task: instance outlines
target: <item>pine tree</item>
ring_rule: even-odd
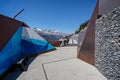
[[[81,31],[85,29],[85,27],[87,27],[89,21],[85,21],[87,22],[82,23],[79,27],[75,32],[75,34],[77,34],[81,32]]]

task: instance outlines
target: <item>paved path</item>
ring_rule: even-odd
[[[77,56],[77,47],[75,46],[71,46],[69,47],[63,47],[57,48],[57,50],[44,54],[37,56],[35,59],[33,58],[32,57],[30,61],[33,60],[31,64],[29,64],[28,69],[25,71],[21,73],[15,73],[13,74],[15,75],[11,74],[4,80],[10,80],[11,77],[11,80],[16,80],[14,79],[21,80],[107,80],[95,67],[76,58]]]

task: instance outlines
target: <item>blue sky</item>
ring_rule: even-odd
[[[97,0],[0,0],[0,14],[2,14],[7,16],[12,17],[19,11],[24,8],[25,10],[18,16],[15,18],[22,21],[29,25],[31,27],[33,27],[45,29],[56,29],[57,31],[69,33],[74,33],[81,23],[82,23],[90,18],[94,8]]]

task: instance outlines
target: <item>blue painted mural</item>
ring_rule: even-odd
[[[23,57],[21,56],[25,56],[22,54],[21,53],[21,45],[22,31],[22,27],[19,27],[17,31],[16,31],[12,37],[6,45],[0,52],[0,75],[7,69],[11,66],[11,64],[15,63],[17,61]]]
[[[39,53],[39,52],[43,52],[49,50],[54,49],[54,46],[53,46],[44,39],[31,29],[29,28],[23,28],[22,44],[22,52],[26,54],[27,55]]]
[[[35,32],[32,29],[20,26],[17,31],[16,31],[12,37],[8,42],[4,48],[0,51],[0,75],[5,71],[14,63],[15,63],[24,57],[24,56],[29,55],[35,54],[45,51],[49,50],[54,49],[54,46],[53,46]]]
[[[54,49],[54,47],[52,45],[45,41],[40,44],[36,44],[36,42],[32,41],[34,40],[29,41],[22,39],[22,52],[26,54],[26,55],[35,54],[41,52],[43,52],[49,50]],[[42,41],[37,41],[39,43]]]

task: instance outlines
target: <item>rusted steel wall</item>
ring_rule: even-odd
[[[51,41],[53,40],[47,42],[51,43],[53,46],[57,47],[61,47],[60,46],[62,42],[63,41]]]
[[[95,25],[96,27],[95,23],[98,16],[99,15],[106,13],[108,13],[108,12],[116,7],[120,6],[120,0],[98,0],[98,1],[95,8],[91,18],[89,21],[86,31],[86,35],[85,33],[84,38],[82,42],[80,46],[79,45],[77,50],[78,52],[78,58],[79,58],[93,65],[94,65],[94,61],[95,63],[94,59],[95,51],[94,53],[95,49]],[[81,41],[78,39],[79,40],[78,43],[80,43]]]
[[[26,24],[20,21],[18,21],[14,19],[10,18],[0,14],[0,52],[7,43],[16,31],[18,28],[18,26],[22,25],[20,26],[24,25],[22,26],[27,26],[28,27]]]
[[[99,0],[99,14],[102,14],[107,13],[117,7],[120,6],[120,0]]]
[[[2,49],[6,44],[15,32],[18,28],[18,23],[16,21],[6,17],[2,15],[0,15],[0,50],[2,50]]]
[[[98,1],[97,3],[92,16],[89,22],[86,30],[86,34],[84,35],[84,39],[81,46],[80,45],[80,50],[78,52],[78,58],[79,58],[89,63],[94,65],[94,57],[95,43],[95,21],[97,17],[98,13]]]

